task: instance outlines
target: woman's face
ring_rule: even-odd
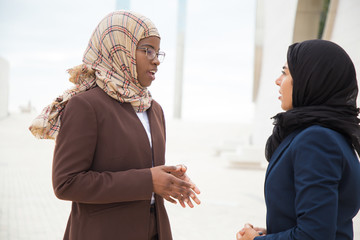
[[[279,99],[281,102],[281,108],[286,111],[291,109],[293,108],[292,101],[293,84],[293,80],[289,70],[287,62],[283,67],[282,74],[275,80],[276,85],[280,86],[279,94],[280,93]]]
[[[139,40],[136,52],[136,67],[138,79],[139,83],[144,87],[149,87],[155,79],[155,74],[158,70],[157,68],[160,63],[156,55],[154,59],[149,59],[149,51],[154,50],[158,54],[160,47],[160,38],[153,36]]]

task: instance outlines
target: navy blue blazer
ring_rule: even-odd
[[[353,227],[352,220],[360,208],[360,163],[350,143],[344,136],[337,132],[320,126],[312,126],[300,131],[295,131],[284,139],[272,156],[267,170],[265,182],[265,197],[267,209],[267,235],[255,238],[256,240],[265,239],[288,240],[295,239],[308,240],[306,239],[328,240],[353,239]]]

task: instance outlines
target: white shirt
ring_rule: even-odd
[[[150,126],[147,113],[146,111],[144,112],[136,112],[136,113],[142,124],[143,125],[146,132],[149,140],[150,146],[152,149],[152,144],[151,135]],[[152,193],[151,204],[154,204],[155,202],[154,193]],[[154,166],[153,161],[152,159],[152,166]]]
[[[151,135],[150,126],[147,113],[146,111],[144,112],[136,112],[136,113],[142,124],[143,125],[148,137],[150,145],[151,148],[152,146]]]

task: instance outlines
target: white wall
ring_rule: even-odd
[[[286,60],[287,47],[292,43],[293,34],[298,1],[276,0],[271,1],[262,1],[264,5],[263,54],[259,90],[256,101],[255,111],[254,130],[252,136],[252,141],[255,146],[264,147],[267,139],[270,134],[273,127],[271,117],[282,111],[280,107],[280,103],[278,99],[279,94],[278,92],[279,88],[275,85],[274,81],[280,74],[281,68]],[[334,23],[331,27],[331,35],[329,40],[336,42],[346,50],[352,59],[358,74],[358,81],[360,78],[360,32],[360,4],[359,0],[338,0],[337,5]],[[358,106],[360,102],[358,97]]]
[[[359,83],[360,69],[360,7],[360,0],[342,0],[338,2],[338,6],[332,33],[330,40],[335,42],[341,46],[342,46],[352,59],[354,64],[357,71],[357,78]],[[358,96],[358,103],[360,102]]]
[[[9,66],[8,62],[4,59],[0,57],[0,120],[8,115],[8,101],[9,83]]]
[[[264,11],[263,60],[262,64],[259,90],[256,101],[254,127],[254,131],[252,137],[253,144],[264,148],[267,139],[271,133],[273,127],[271,117],[281,111],[280,104],[278,99],[279,93],[278,94],[279,88],[275,84],[275,80],[281,73],[282,67],[286,61],[286,55],[288,46],[291,44],[293,36],[293,29],[296,13],[297,1],[279,0],[274,0],[270,1],[264,1]]]

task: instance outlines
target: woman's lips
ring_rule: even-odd
[[[154,71],[150,71],[146,73],[148,74],[148,75],[152,81],[155,80],[155,72]]]

